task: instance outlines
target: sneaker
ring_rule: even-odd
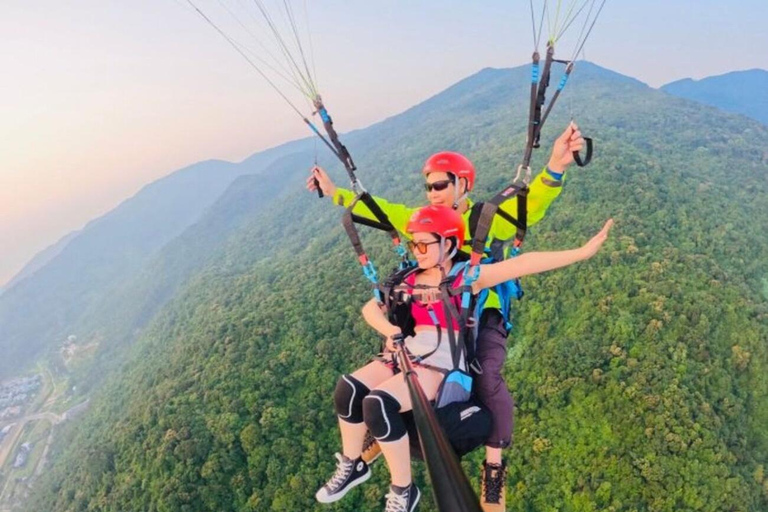
[[[332,503],[339,500],[345,496],[351,489],[367,480],[371,477],[371,472],[366,463],[360,458],[354,459],[350,459],[336,452],[335,456],[338,461],[336,471],[329,481],[324,486],[320,488],[316,494],[317,501],[321,503]]]
[[[368,431],[365,438],[361,457],[363,461],[370,465],[380,457],[382,452],[380,447],[376,439],[371,435],[370,431]]]
[[[483,464],[481,490],[481,507],[484,512],[505,512],[505,493],[506,465],[503,461],[502,464],[491,464],[484,462]]]
[[[386,505],[385,512],[412,512],[415,510],[420,499],[421,492],[416,485],[412,483],[409,487],[403,490],[399,490],[393,486],[390,487],[390,492],[386,496],[387,500]]]

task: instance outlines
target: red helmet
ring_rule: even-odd
[[[443,151],[432,155],[428,158],[423,167],[422,172],[426,176],[433,172],[443,172],[453,174],[460,178],[465,178],[467,181],[467,191],[472,190],[475,179],[475,169],[473,163],[466,157],[459,153],[447,151]]]
[[[415,212],[411,217],[406,228],[406,233],[425,232],[434,233],[444,238],[449,238],[453,237],[457,238],[457,247],[461,247],[464,243],[465,235],[465,224],[460,214],[450,207],[430,205],[422,208]]]

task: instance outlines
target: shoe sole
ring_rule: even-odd
[[[367,473],[355,480],[347,486],[344,490],[334,494],[323,497],[319,496],[319,492],[315,495],[316,499],[319,503],[328,504],[333,503],[341,499],[352,489],[368,480],[372,475],[370,468]]]

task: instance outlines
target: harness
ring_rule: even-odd
[[[497,284],[492,289],[498,296],[500,304],[500,310],[507,332],[511,331],[513,325],[511,319],[511,305],[513,300],[520,300],[524,295],[520,279],[516,279]],[[510,248],[504,240],[494,238],[487,248],[483,243],[483,255],[478,264],[488,264],[502,261],[510,257],[518,256],[522,241]],[[469,218],[470,240],[466,243],[473,246],[476,235],[481,214],[485,204],[480,202],[473,204]],[[478,311],[482,312],[490,294],[490,289],[484,289],[478,294],[477,305]],[[518,216],[525,220],[527,189],[523,195],[518,195]],[[519,222],[502,210],[498,210],[499,216],[509,216],[512,223]]]
[[[377,287],[378,294],[382,299],[381,303],[390,322],[399,327],[404,336],[415,336],[415,321],[412,314],[412,308],[414,301],[425,304],[432,323],[437,333],[437,343],[435,349],[426,354],[410,357],[413,362],[444,373],[448,373],[445,369],[434,367],[423,362],[436,352],[447,337],[450,348],[453,370],[462,370],[461,363],[462,357],[470,367],[474,367],[475,345],[478,319],[477,296],[472,293],[472,285],[476,279],[479,269],[470,267],[465,260],[455,263],[437,286],[405,283],[411,276],[415,277],[421,270],[412,264],[393,273]],[[447,328],[443,329],[435,312],[431,300],[438,296],[438,302],[442,308]],[[461,275],[461,286],[453,286]],[[458,337],[452,326],[458,325]]]

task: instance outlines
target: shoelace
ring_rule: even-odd
[[[488,503],[498,503],[500,500],[501,491],[504,483],[504,471],[500,468],[493,467],[486,469],[485,490],[485,501]]]
[[[409,491],[405,491],[402,495],[397,494],[392,491],[386,495],[387,500],[385,512],[408,512],[408,499]]]
[[[337,490],[340,485],[346,480],[351,472],[355,462],[352,460],[345,461],[341,454],[337,453],[335,455],[338,461],[336,472],[326,485],[332,492]]]

